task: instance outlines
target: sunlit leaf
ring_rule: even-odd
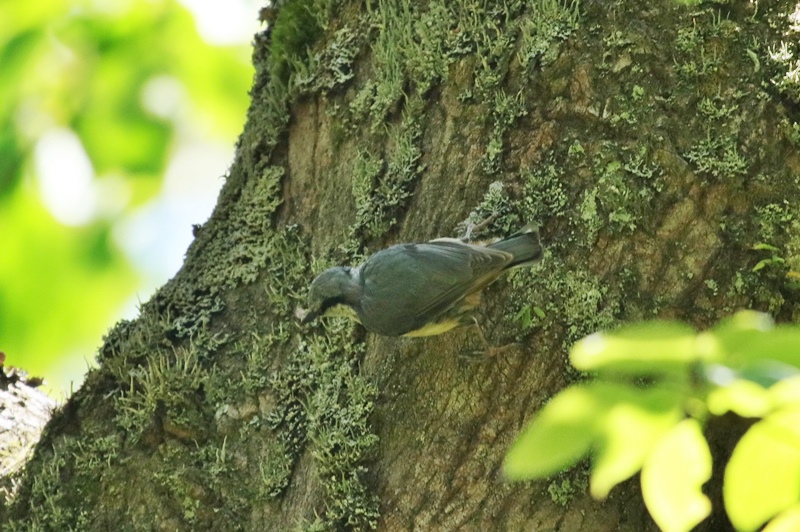
[[[751,427],[738,443],[726,468],[723,491],[727,513],[736,528],[745,531],[756,530],[769,519],[800,501],[800,409],[773,413]]]
[[[800,405],[800,376],[795,376],[786,379],[772,386],[768,392],[770,400],[775,408],[796,405]]]
[[[574,345],[570,353],[571,362],[578,369],[586,371],[602,370],[629,373],[664,373],[670,371],[678,371],[685,372],[687,367],[697,360],[698,354],[695,348],[696,332],[689,326],[681,323],[656,321],[629,326],[613,332],[594,334],[581,340]]]
[[[710,514],[711,503],[701,490],[702,485],[710,479],[712,470],[712,457],[698,422],[692,418],[679,423],[660,440],[645,461],[641,475],[642,491],[646,505],[652,517],[664,532],[688,532]]]
[[[800,327],[788,325],[775,326],[772,320],[768,315],[752,311],[743,311],[724,321],[713,329],[713,334],[719,341],[726,354],[726,363],[734,368],[740,368],[749,367],[755,361],[771,360],[788,364],[795,367],[800,368]]]
[[[511,448],[506,457],[503,468],[505,475],[512,480],[524,480],[544,477],[570,467],[587,454],[597,435],[597,424],[604,406],[598,399],[591,388],[583,386],[573,386],[562,391],[547,404],[542,409],[529,424]]]
[[[721,332],[737,330],[744,331],[758,331],[763,332],[772,330],[775,325],[773,319],[766,313],[750,310],[744,310],[738,312],[732,316],[721,321],[713,330],[717,332]]]
[[[628,478],[640,469],[645,457],[659,437],[682,419],[681,396],[672,390],[660,388],[644,389],[620,383],[594,382],[588,385],[574,386],[560,393],[533,419],[507,455],[504,469],[507,476],[515,480],[546,477],[572,465],[594,448],[598,451],[592,468],[591,487],[593,497],[604,498],[613,486]]]
[[[797,532],[800,528],[800,505],[796,505],[784,511],[772,520],[768,524],[761,532]]]
[[[758,384],[747,380],[737,380],[729,384],[714,389],[708,394],[707,402],[709,411],[715,415],[723,415],[727,412],[731,411],[743,417],[761,417],[771,409],[771,402],[767,390]]]
[[[684,417],[680,406],[681,397],[670,390],[659,388],[645,390],[619,384],[607,384],[596,387],[598,395],[602,395],[609,406],[604,422],[601,427],[603,438],[592,468],[590,486],[591,495],[597,498],[605,498],[613,487],[633,475],[641,468],[646,456],[659,439]]]

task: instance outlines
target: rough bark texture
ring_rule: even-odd
[[[182,271],[143,307],[141,318],[114,327],[99,354],[100,366],[49,423],[14,502],[3,514],[9,530],[289,530],[293,529],[641,531],[655,529],[643,506],[635,478],[616,488],[607,501],[593,501],[587,493],[583,466],[544,483],[507,484],[499,476],[503,455],[531,414],[577,376],[566,360],[568,346],[583,335],[630,320],[673,316],[703,327],[741,307],[761,308],[785,320],[797,319],[797,288],[786,274],[800,262],[798,191],[800,124],[793,2],[619,2],[539,0],[496,2],[294,0],[264,13],[274,24],[255,40],[256,75],[249,118],[216,210],[197,234]],[[391,243],[455,235],[468,217],[475,221],[494,214],[489,236],[508,233],[527,221],[539,221],[548,253],[540,268],[516,272],[487,290],[483,307],[488,335],[496,345],[519,340],[524,346],[495,359],[466,361],[458,355],[475,344],[469,331],[420,340],[374,337],[344,322],[303,330],[293,315],[313,274],[334,263],[348,263]],[[721,531],[720,459],[708,491],[715,497],[715,513],[700,529]],[[718,458],[725,458],[730,430],[712,430]],[[778,252],[751,249],[759,241],[777,247]]]
[[[17,369],[4,367],[5,354],[0,351],[0,498],[4,503],[14,497],[20,471],[24,466],[40,436],[42,430],[52,414],[55,404],[47,395],[38,389],[41,384],[41,379],[30,377]]]

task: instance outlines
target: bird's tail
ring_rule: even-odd
[[[507,238],[495,243],[488,245],[489,248],[506,252],[514,255],[514,260],[507,268],[523,267],[532,265],[541,260],[543,253],[538,230],[538,226],[532,224],[528,224],[519,231]]]

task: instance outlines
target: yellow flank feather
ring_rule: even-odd
[[[448,331],[461,325],[460,321],[457,318],[436,323],[430,323],[421,328],[402,335],[405,337],[417,337],[437,335]]]

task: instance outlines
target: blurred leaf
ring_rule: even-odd
[[[22,149],[15,135],[10,134],[10,127],[0,127],[0,201],[6,196],[10,194],[20,181],[23,158]]]
[[[524,480],[544,477],[572,466],[588,452],[597,435],[597,422],[602,413],[603,405],[598,400],[592,388],[584,386],[572,386],[562,391],[538,412],[511,448],[506,456],[503,467],[506,477],[512,480]]]
[[[709,394],[707,399],[708,409],[712,414],[720,416],[731,411],[743,417],[760,417],[770,411],[771,403],[766,389],[756,383],[746,380],[737,380],[727,385],[714,388]]]
[[[683,412],[680,406],[682,398],[671,390],[662,388],[640,389],[618,384],[605,384],[595,383],[592,387],[597,397],[609,407],[600,429],[604,435],[591,471],[591,494],[596,498],[605,498],[613,487],[639,471],[647,455],[659,439],[683,418]]]
[[[755,530],[772,517],[800,502],[800,409],[773,413],[750,428],[737,445],[726,468],[723,489],[725,506],[732,523],[738,530],[749,531]]]
[[[570,351],[571,362],[577,369],[585,371],[612,371],[630,374],[659,374],[673,372],[688,374],[687,368],[698,359],[695,342],[697,335],[690,326],[675,322],[654,321],[628,326],[610,333],[596,333],[577,342]]]
[[[646,505],[651,515],[662,530],[666,532],[682,532],[690,530],[708,516],[711,510],[710,500],[701,491],[702,485],[710,479],[712,471],[712,457],[698,421],[691,419],[686,419],[678,424],[661,439],[646,459],[641,473],[642,491]]]
[[[591,477],[591,490],[594,497],[605,497],[613,486],[639,471],[645,456],[659,437],[682,419],[681,403],[683,398],[664,388],[643,389],[620,383],[593,382],[587,385],[573,386],[561,392],[536,415],[508,453],[504,466],[505,473],[512,480],[542,478],[572,466],[593,448],[598,450]]]
[[[756,311],[748,310],[744,310],[736,313],[731,317],[723,319],[713,330],[717,332],[732,331],[768,331],[774,328],[774,322],[768,314]]]
[[[764,528],[762,532],[797,532],[800,528],[800,505],[796,505],[784,511],[776,517]]]
[[[738,374],[741,378],[758,384],[766,388],[770,387],[776,383],[800,374],[800,370],[796,366],[772,359],[764,359],[760,360],[754,360],[744,364],[739,370]]]
[[[765,360],[771,360],[788,364],[800,369],[800,327],[787,325],[775,326],[771,319],[768,315],[751,311],[742,311],[722,323],[713,329],[712,333],[718,340],[726,353],[726,364],[735,369],[741,369],[749,366],[755,362],[760,363]]]
[[[800,376],[793,376],[776,384],[769,389],[768,394],[772,403],[775,408],[798,405],[800,405]]]
[[[110,216],[126,216],[161,192],[163,176],[174,152],[173,141],[217,139],[231,145],[244,123],[253,68],[249,61],[251,50],[248,45],[221,47],[206,43],[197,32],[192,15],[175,0],[138,0],[104,3],[91,0],[42,0],[35,2],[0,2],[0,130],[0,238],[3,244],[0,265],[0,338],[11,362],[53,380],[58,379],[62,360],[83,356],[89,359],[108,323],[133,294],[137,280],[129,264],[109,240],[110,226],[119,219],[100,220],[78,229],[60,226],[44,208],[32,183],[37,183],[32,155],[39,139],[53,130],[69,128],[79,136],[98,179],[124,180],[131,195]],[[149,90],[153,79],[173,80],[173,93]]]
[[[65,227],[56,222],[29,191],[22,189],[11,200],[0,206],[0,233],[3,239],[3,252],[0,266],[0,337],[10,365],[22,367],[33,374],[45,375],[69,349],[81,349],[88,360],[93,353],[85,347],[98,345],[109,317],[118,311],[121,304],[133,291],[137,279],[129,265],[109,241],[108,227],[97,225],[78,230]]]

